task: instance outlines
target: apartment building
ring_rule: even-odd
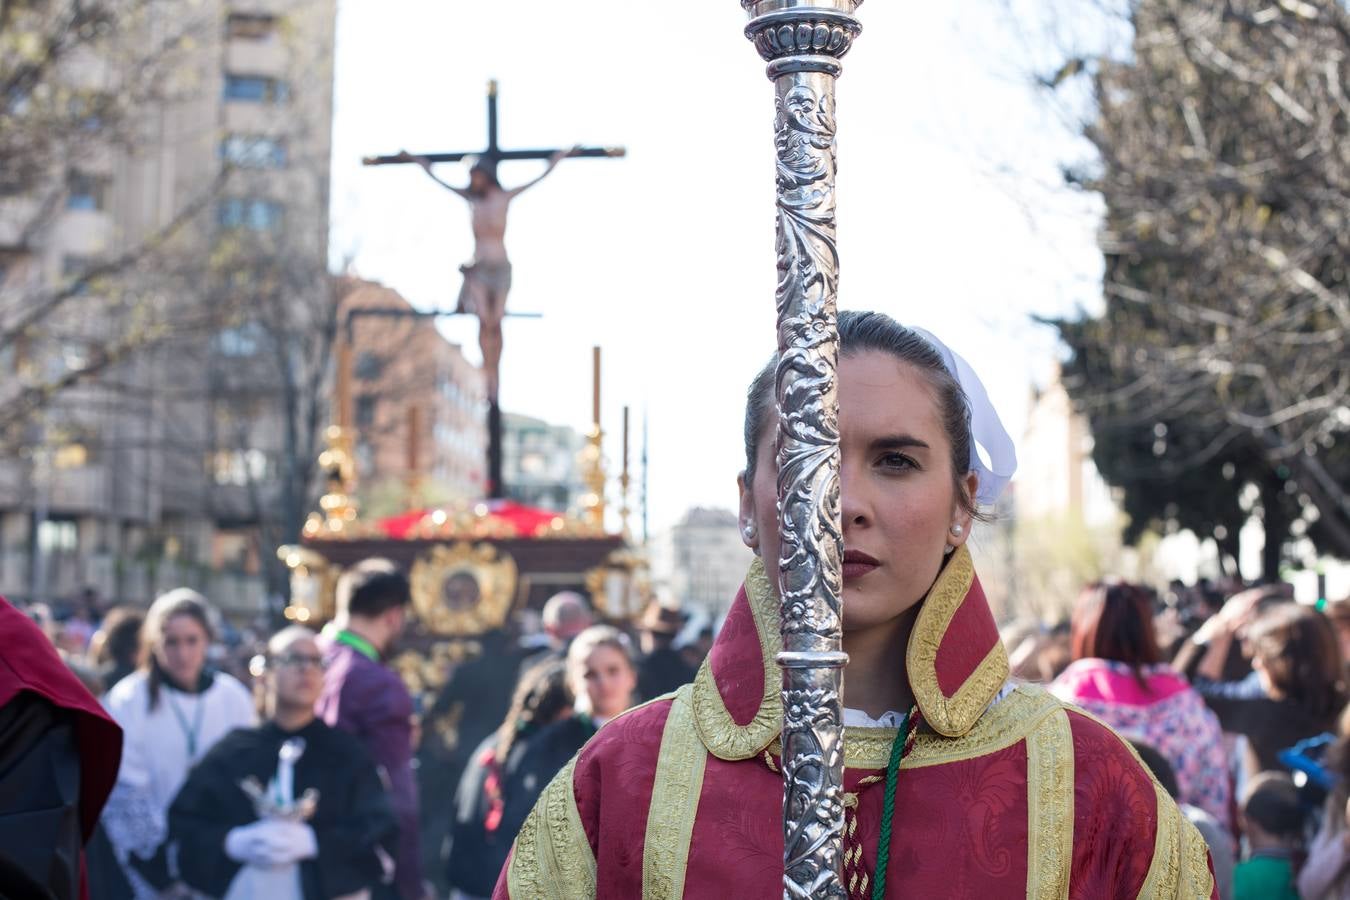
[[[356,433],[355,454],[361,493],[374,513],[457,500],[474,501],[484,496],[486,485],[486,399],[481,371],[467,360],[459,346],[443,337],[431,318],[415,317],[415,308],[397,292],[376,282],[347,278],[340,281],[342,321],[350,319],[352,406],[350,418]]]
[[[754,556],[743,542],[736,514],[726,509],[695,507],[688,510],[674,526],[654,538],[652,545],[653,578],[682,606],[703,611],[712,621],[724,616],[743,581]]]
[[[588,440],[574,428],[549,423],[541,419],[514,413],[503,413],[503,481],[507,496],[516,502],[578,516],[582,499],[590,490],[585,484],[580,458]]]
[[[27,340],[0,344],[0,398],[105,357],[111,363],[42,407],[0,460],[0,594],[58,600],[90,586],[106,599],[145,603],[166,586],[189,583],[241,616],[263,609],[273,521],[284,473],[294,481],[296,457],[314,449],[302,423],[326,394],[327,347],[336,313],[326,272],[335,0],[205,0],[156,6],[156,14],[106,48],[108,55],[74,54],[60,78],[87,89],[76,96],[95,97],[133,88],[151,67],[164,67],[163,78],[112,135],[91,102],[87,143],[62,158],[63,191],[40,199],[16,190],[0,200],[0,326],[38,299],[75,286],[74,295]],[[34,228],[36,203],[47,201],[51,212]],[[155,58],[136,59],[140,47],[155,48]],[[87,277],[115,263],[112,276]]]

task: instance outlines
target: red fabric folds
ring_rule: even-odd
[[[765,662],[761,644],[745,589],[741,587],[709,655],[709,664],[720,694],[728,712],[737,725],[744,726],[751,722],[759,711],[764,692]]]
[[[7,703],[20,692],[29,691],[44,697],[55,706],[73,712],[81,766],[80,813],[84,837],[87,841],[98,820],[107,797],[115,783],[122,752],[122,731],[60,658],[52,644],[31,619],[0,597],[0,705]]]
[[[951,698],[977,669],[989,652],[1000,640],[997,628],[978,577],[975,577],[943,636],[934,665],[940,689],[945,697]]]

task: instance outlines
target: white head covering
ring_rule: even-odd
[[[969,363],[927,330],[910,326],[912,330],[929,342],[942,358],[946,368],[959,384],[966,396],[970,408],[972,441],[970,451],[970,469],[979,473],[979,482],[976,499],[982,505],[993,505],[1015,473],[1017,465],[1015,446],[988,397],[987,391]],[[981,447],[989,459],[987,465],[979,453]]]

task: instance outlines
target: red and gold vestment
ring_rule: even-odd
[[[1120,737],[1093,718],[1028,685],[1006,690],[1008,661],[967,550],[963,546],[952,555],[919,611],[904,660],[924,725],[900,768],[887,876],[889,898],[1003,898],[1099,900],[1106,898],[1217,898],[1204,841]],[[777,758],[781,714],[778,605],[762,564],[756,561],[694,683],[618,717],[603,728],[550,784],[522,828],[493,898],[768,898],[782,896],[782,781]],[[862,854],[850,896],[869,898],[886,786],[878,784],[897,731],[884,728],[847,728],[845,735],[845,803],[853,830],[844,846]]]

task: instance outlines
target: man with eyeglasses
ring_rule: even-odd
[[[277,900],[364,897],[390,877],[398,828],[384,786],[368,753],[357,738],[330,727],[315,717],[314,705],[323,686],[324,656],[311,631],[295,625],[276,634],[252,667],[265,687],[265,722],[260,727],[235,730],[218,742],[194,767],[169,810],[169,841],[176,849],[182,880],[193,889],[214,897],[266,896]]]

